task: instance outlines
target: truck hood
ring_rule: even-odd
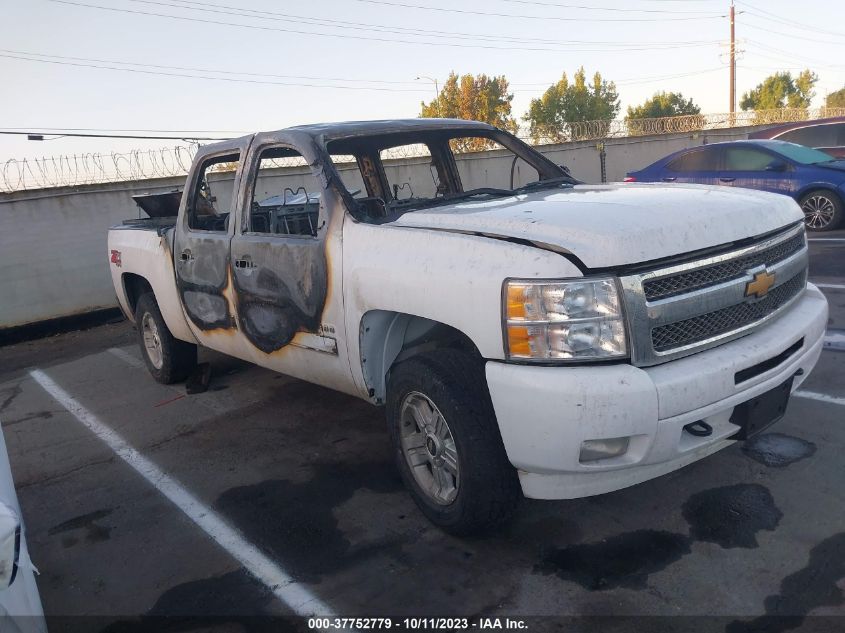
[[[495,237],[514,238],[550,245],[575,256],[589,268],[603,268],[634,264],[678,255],[764,234],[801,220],[803,215],[795,201],[787,196],[742,189],[699,185],[632,183],[599,185],[580,185],[566,189],[552,189],[481,201],[470,201],[408,211],[389,224],[396,226],[482,234]]]

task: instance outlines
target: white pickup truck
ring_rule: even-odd
[[[109,232],[111,272],[121,307],[138,329],[141,349],[152,376],[164,384],[185,379],[195,365],[199,345],[384,406],[399,469],[415,501],[430,520],[453,533],[469,533],[506,519],[520,498],[565,499],[606,493],[668,473],[759,431],[783,416],[790,394],[805,379],[820,355],[827,319],[827,300],[807,279],[808,253],[800,209],[789,197],[695,185],[584,185],[516,137],[485,124],[455,120],[423,119],[300,126],[200,147],[182,194],[146,205],[157,218],[123,223]]]

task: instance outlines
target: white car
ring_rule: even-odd
[[[421,119],[300,126],[200,147],[177,210],[169,192],[171,216],[129,221],[109,231],[108,255],[119,304],[138,329],[140,346],[151,374],[162,383],[183,380],[195,366],[200,345],[385,406],[397,464],[415,501],[432,522],[455,533],[467,533],[507,518],[522,495],[544,499],[573,498],[609,492],[673,471],[765,428],[782,416],[791,392],[806,378],[820,355],[827,318],[827,300],[807,279],[808,253],[800,208],[788,196],[693,185],[581,185],[559,166],[512,135],[485,124],[459,120]]]
[[[0,430],[0,630],[4,633],[43,633],[47,631],[40,598],[36,584],[32,565],[29,558],[20,509],[16,494],[3,433]]]

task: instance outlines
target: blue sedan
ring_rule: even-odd
[[[833,230],[841,224],[845,210],[845,160],[836,160],[826,153],[802,145],[774,140],[748,140],[710,144],[674,153],[639,171],[629,172],[625,182],[669,182],[706,184],[749,188],[789,195],[799,203],[805,215],[807,229],[819,231]]]

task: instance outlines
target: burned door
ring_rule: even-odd
[[[340,292],[331,293],[332,278],[340,279],[330,271],[331,249],[339,247],[339,240],[332,241],[327,207],[337,203],[320,168],[290,145],[274,142],[262,145],[258,138],[251,153],[243,194],[242,218],[230,245],[240,344],[255,363],[340,389],[332,376],[343,370],[349,374],[344,352],[339,354],[337,325],[342,323]],[[331,306],[328,298],[333,295],[338,299]]]
[[[174,257],[177,285],[184,310],[193,333],[202,344],[232,354],[233,333],[236,323],[232,299],[229,257],[237,196],[238,170],[242,149],[235,146],[198,160],[190,176],[184,207],[176,235],[174,247]]]

